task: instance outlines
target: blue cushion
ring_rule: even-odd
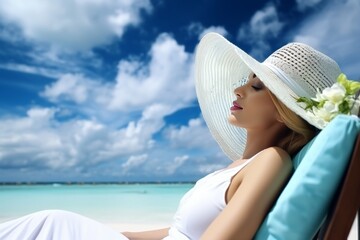
[[[318,230],[326,215],[330,203],[345,171],[350,158],[356,137],[360,130],[360,122],[357,117],[351,116],[339,115],[295,156],[293,160],[295,171],[291,178],[271,210],[260,227],[255,238],[259,240],[270,239],[283,240],[312,239]]]

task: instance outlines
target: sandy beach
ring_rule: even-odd
[[[158,229],[170,227],[170,224],[163,223],[141,224],[137,224],[119,223],[106,223],[106,225],[119,232],[132,231],[144,231]]]

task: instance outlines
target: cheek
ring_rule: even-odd
[[[271,120],[276,120],[277,118],[277,110],[273,103],[272,102],[270,98],[269,102],[263,102],[258,105],[262,107],[257,108],[257,110],[255,114],[259,116],[259,118]]]
[[[270,99],[269,101],[265,101],[261,103],[259,103],[260,109],[259,107],[260,112],[267,113],[273,113],[277,111],[275,106],[274,105]]]
[[[262,97],[252,99],[253,107],[251,110],[253,116],[258,116],[257,118],[258,120],[267,119],[271,120],[272,119],[276,119],[277,115],[277,110],[275,106],[270,97],[271,96],[265,95],[264,96],[260,96]]]

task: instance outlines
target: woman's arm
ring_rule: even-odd
[[[201,238],[202,240],[217,239],[228,240],[237,239],[252,239],[267,213],[286,182],[292,170],[292,166],[291,159],[285,151],[276,147],[271,147],[259,153],[251,163],[241,171],[243,175],[242,180],[238,188],[225,208],[207,229]]]
[[[163,229],[154,230],[139,232],[127,232],[121,233],[125,236],[131,240],[157,240],[165,238],[168,234],[169,228],[165,228]]]

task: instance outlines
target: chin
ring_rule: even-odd
[[[229,124],[230,124],[237,127],[242,127],[240,123],[237,118],[233,115],[229,115],[228,120]]]

